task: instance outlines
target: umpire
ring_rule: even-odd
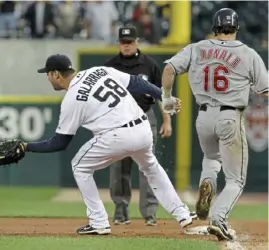
[[[105,66],[112,67],[123,72],[135,75],[139,75],[146,80],[147,80],[161,88],[161,73],[159,68],[152,58],[142,53],[138,48],[138,41],[136,28],[132,26],[124,26],[119,29],[119,54],[108,60],[105,64]],[[112,165],[110,169],[110,193],[115,205],[114,222],[115,225],[130,224],[128,207],[131,197],[131,171],[133,162],[131,158],[127,158]],[[140,184],[140,212],[145,220],[145,225],[152,226],[156,225],[156,211],[158,206],[158,202],[149,186],[146,178],[141,171],[139,172]],[[155,151],[157,133],[156,120],[152,107],[155,101],[152,97],[144,94],[131,93],[138,104],[147,115],[150,122],[153,134],[154,147],[153,150]],[[159,132],[162,138],[170,137],[172,130],[170,116],[162,111],[161,104],[159,104],[163,117],[163,123]]]

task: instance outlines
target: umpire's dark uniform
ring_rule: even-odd
[[[119,162],[113,164],[110,169],[110,189],[111,197],[116,206],[115,210],[114,221],[115,224],[128,224],[129,222],[128,206],[131,198],[131,171],[133,162],[131,158],[127,158]],[[112,67],[123,72],[135,75],[141,75],[143,78],[160,87],[161,85],[161,73],[156,63],[148,56],[143,54],[137,49],[134,55],[126,57],[121,53],[110,59],[106,62],[105,66]],[[148,184],[147,180],[143,173],[139,171],[140,183],[140,212],[145,219],[147,225],[152,225],[156,224],[155,217],[156,219],[156,211],[158,206],[158,202],[151,189]],[[155,102],[153,98],[149,96],[141,94],[131,93],[138,104],[148,116],[151,126],[153,134],[154,148],[153,150],[155,150],[156,139],[157,135],[156,119],[153,111],[151,107]],[[119,30],[119,40],[125,40],[125,35],[130,39],[136,40],[136,31],[134,27],[128,25],[128,28],[124,27]]]

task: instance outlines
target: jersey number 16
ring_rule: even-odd
[[[106,102],[111,96],[114,100],[114,101],[109,103],[108,107],[110,108],[114,108],[115,107],[120,103],[121,99],[119,98],[124,97],[127,95],[127,91],[122,88],[117,82],[110,78],[109,78],[104,81],[104,86],[100,86],[93,95],[94,98],[101,102]]]
[[[209,90],[209,78],[211,75],[213,82],[213,87],[217,93],[224,93],[228,90],[229,86],[229,81],[225,75],[229,74],[229,69],[223,65],[218,65],[220,66],[215,67],[211,73],[210,71],[210,67],[208,66],[204,67],[203,71],[204,75],[204,89],[207,93]]]

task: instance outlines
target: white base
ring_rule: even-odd
[[[207,232],[207,227],[209,226],[196,226],[198,227],[194,227],[188,228],[186,229],[185,234],[192,235],[209,235],[208,230]]]
[[[207,227],[209,226],[196,226],[198,227],[187,228],[185,232],[185,234],[192,235],[209,235],[209,232],[208,234]],[[236,231],[232,229],[229,229],[229,233],[234,237],[235,240],[236,238]]]

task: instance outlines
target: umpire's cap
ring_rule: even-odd
[[[126,26],[120,27],[119,32],[119,41],[135,41],[137,38],[137,31],[135,27],[130,25],[128,25]]]
[[[213,26],[212,31],[216,34],[225,33],[223,34],[233,33],[239,30],[239,20],[238,15],[233,9],[227,8],[223,8],[216,12],[213,18]]]
[[[66,71],[72,69],[72,65],[71,61],[68,57],[64,55],[56,54],[57,55],[52,55],[47,58],[46,63],[44,68],[38,69],[37,73],[47,73],[51,71]]]

